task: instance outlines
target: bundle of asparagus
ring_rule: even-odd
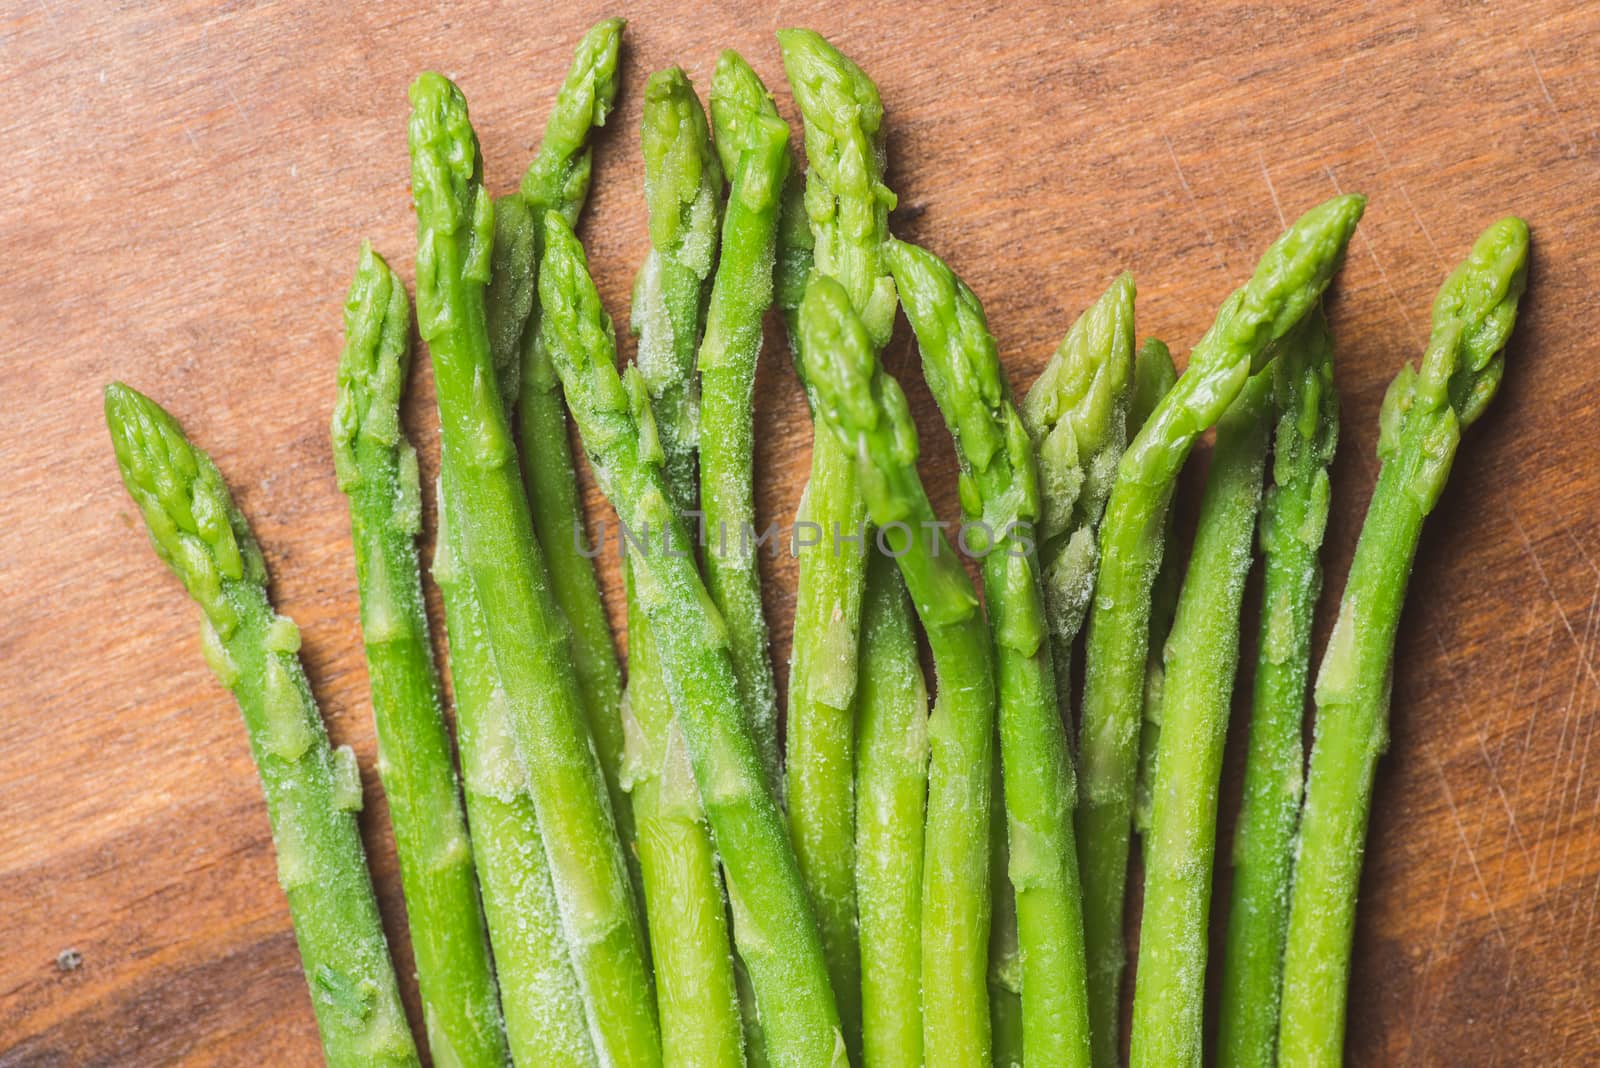
[[[574,230],[593,175],[589,138],[617,97],[620,19],[585,35],[519,191],[492,201],[463,94],[437,73],[411,86],[411,173],[418,228],[416,326],[431,355],[440,422],[439,535],[431,574],[443,594],[460,776],[429,638],[419,555],[422,489],[399,409],[410,367],[410,312],[402,280],[365,244],[347,302],[333,434],[337,482],[348,495],[382,786],[390,802],[428,1045],[436,1063],[467,1065],[1117,1065],[1130,839],[1143,835],[1144,889],[1129,1051],[1135,1065],[1200,1065],[1221,757],[1239,656],[1243,591],[1258,541],[1265,578],[1220,1009],[1218,1056],[1227,1065],[1339,1064],[1359,871],[1407,574],[1461,436],[1494,396],[1525,275],[1528,228],[1509,217],[1491,226],[1439,293],[1428,351],[1396,379],[1382,410],[1379,479],[1319,676],[1309,776],[1301,743],[1337,417],[1331,333],[1321,305],[1366,202],[1338,196],[1296,219],[1221,309],[1179,376],[1160,341],[1134,349],[1135,284],[1124,274],[1074,324],[1032,389],[1016,401],[978,296],[931,252],[891,237],[883,104],[869,76],[815,32],[780,32],[783,64],[804,124],[804,170],[770,93],[740,55],[719,57],[706,114],[686,74],[670,67],[645,84],[641,135],[651,248],[633,287],[634,364],[618,370],[616,337]],[[117,461],[158,550],[203,610],[202,650],[243,711],[328,1063],[418,1064],[353,815],[362,795],[352,753],[331,747],[297,656],[299,631],[270,607],[263,558],[215,467],[156,403],[117,383],[105,398]],[[754,538],[754,385],[766,311],[781,309],[816,430],[799,521],[824,535],[802,546],[783,745]],[[955,440],[963,525],[953,542],[924,490],[906,395],[880,363],[903,306],[929,388]],[[583,530],[567,419],[626,537],[627,688]],[[1217,434],[1188,562],[1171,543],[1173,491],[1195,442],[1214,425]],[[932,706],[918,651],[918,623],[935,669]],[[1086,622],[1081,698],[1069,670]],[[962,554],[981,558],[982,599]]]

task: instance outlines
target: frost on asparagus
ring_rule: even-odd
[[[724,626],[690,558],[658,552],[633,556],[637,595],[657,637],[669,699],[678,717],[724,869],[738,947],[754,986],[771,1062],[795,1066],[834,1063],[841,1047],[838,1019],[816,929],[804,920],[810,910],[778,807],[765,781],[752,729],[738,707],[738,684]],[[649,405],[634,373],[628,385],[616,371],[614,338],[577,239],[556,213],[546,215],[540,288],[546,338],[599,485],[629,529],[671,529],[676,542],[687,543],[681,520],[673,514],[659,468],[640,453],[642,417]]]
[[[1275,1063],[1282,953],[1287,916],[1292,840],[1302,794],[1304,711],[1309,673],[1312,620],[1321,586],[1319,555],[1329,507],[1329,469],[1338,433],[1338,403],[1334,387],[1331,337],[1322,308],[1317,308],[1286,338],[1274,368],[1275,431],[1271,481],[1262,504],[1259,539],[1264,560],[1257,658],[1242,799],[1233,846],[1234,875],[1224,962],[1217,1045],[1229,1063],[1267,1068]]]
[[[1021,1037],[1033,1060],[1065,1065],[1087,1065],[1089,1055],[1080,897],[1071,813],[1076,790],[1056,683],[1045,604],[1033,544],[1042,508],[1034,446],[1013,401],[980,301],[940,260],[917,247],[891,241],[885,250],[909,320],[918,337],[926,380],[956,443],[964,519],[981,526],[987,546],[982,569],[999,681],[999,736],[1004,778],[1006,840],[995,848],[997,899],[991,936],[991,980],[1003,991],[1021,993]],[[997,1056],[1012,1055],[1001,1044],[1015,1044],[1015,1027],[1005,1026],[995,1034]],[[1128,312],[1131,319],[1132,283],[1128,283]]]
[[[389,803],[430,1046],[438,1057],[466,1065],[500,1065],[508,1052],[438,678],[431,654],[416,539],[422,523],[416,454],[400,428],[399,408],[410,362],[410,317],[402,283],[366,244],[345,307],[346,344],[339,363],[339,395],[332,426],[335,467],[350,503],[351,529],[361,606],[362,630],[378,744],[378,770]],[[359,804],[360,780],[345,779],[345,789]],[[298,646],[298,635],[284,635],[279,645]]]
[[[1253,375],[1218,423],[1216,444],[1200,508],[1199,523],[1172,630],[1166,642],[1162,716],[1151,819],[1145,847],[1145,894],[1158,907],[1143,910],[1133,1023],[1132,1064],[1141,1066],[1200,1065],[1207,938],[1221,763],[1238,657],[1242,599],[1249,568],[1268,439],[1272,370]]]
[[[1296,221],[1264,254],[1249,282],[1226,299],[1211,329],[1192,350],[1186,372],[1158,404],[1122,455],[1100,531],[1100,566],[1090,610],[1080,734],[1079,854],[1084,887],[1092,1033],[1096,1065],[1110,1065],[1116,1056],[1118,990],[1125,957],[1121,932],[1148,647],[1152,587],[1160,567],[1166,518],[1175,480],[1197,436],[1216,421],[1266,356],[1271,343],[1289,330],[1321,295],[1339,264],[1365,203],[1360,196],[1341,196],[1317,206]]]
[[[637,565],[642,553],[667,551],[659,524],[650,527],[649,548],[631,550],[625,571],[628,604],[627,765],[664,1038],[675,1057],[707,1066],[742,1064],[740,1019],[721,879],[706,819],[667,687],[658,642],[644,606],[659,595],[650,568]],[[649,213],[651,249],[635,280],[632,325],[638,335],[637,358],[622,380],[637,421],[640,459],[658,471],[673,514],[684,517],[695,507],[699,404],[696,354],[720,220],[721,168],[699,100],[683,71],[672,68],[653,74],[647,83],[641,125],[645,194]],[[694,552],[689,545],[674,545],[673,551]]]
[[[928,728],[929,695],[921,667],[904,584],[893,562],[879,553],[870,560],[863,616],[863,667],[858,721],[856,866],[862,970],[864,1064],[909,1066],[922,1064],[920,908],[929,745]]]
[[[1163,534],[1164,551],[1152,589],[1147,660],[1133,824],[1142,836],[1149,826],[1161,714],[1161,699],[1164,686],[1163,649],[1176,606],[1186,559],[1174,539],[1176,516],[1170,508]],[[1174,385],[1178,376],[1167,345],[1156,338],[1147,338],[1135,355],[1134,380],[1127,423],[1136,434],[1159,402]]]
[[[501,985],[501,1001],[514,1063],[592,1068],[598,1065],[581,992],[571,961],[533,803],[513,737],[509,699],[501,683],[487,641],[486,627],[466,574],[455,557],[448,497],[441,486],[438,538],[433,573],[443,598],[450,649],[458,737],[466,802],[485,914]]]
[[[481,182],[482,160],[460,91],[443,77],[429,72],[413,83],[410,139],[418,235],[417,299],[420,328],[432,358],[441,425],[441,473],[454,523],[455,552],[481,606],[488,644],[510,701],[515,737],[536,806],[575,969],[591,1011],[588,1019],[604,1053],[642,1065],[659,1062],[660,1046],[640,928],[621,847],[576,680],[568,668],[571,645],[567,625],[549,587],[541,548],[533,536],[528,504],[494,376],[483,309],[493,214]]]
[[[711,109],[716,147],[730,181],[722,234],[722,246],[698,358],[703,397],[700,460],[700,501],[707,541],[703,552],[707,587],[728,625],[742,699],[760,746],[770,783],[781,789],[776,692],[755,547],[747,532],[755,530],[754,485],[754,385],[762,343],[762,321],[773,296],[774,255],[783,182],[791,167],[789,132],[761,81],[738,54],[727,50],[719,59],[711,89]]]
[[[401,1003],[352,808],[347,765],[332,750],[298,657],[299,633],[291,622],[275,614],[267,598],[265,564],[247,525],[210,458],[190,444],[175,421],[156,404],[124,385],[114,384],[106,388],[104,409],[122,479],[143,517],[159,557],[173,569],[204,613],[202,645],[210,664],[238,700],[265,795],[284,888],[328,1063],[336,1068],[375,1065],[417,1065],[417,1056]]]
[[[1433,331],[1419,367],[1406,366],[1391,386],[1380,413],[1380,472],[1315,686],[1316,726],[1294,862],[1278,1036],[1281,1063],[1335,1065],[1342,1061],[1346,998],[1356,897],[1376,763],[1387,743],[1392,659],[1406,586],[1423,523],[1444,488],[1462,428],[1478,418],[1495,393],[1504,370],[1504,352],[1525,283],[1529,235],[1523,220],[1507,217],[1490,226],[1443,285],[1433,307]]]
[[[787,76],[805,120],[805,143],[808,168],[803,202],[814,240],[815,269],[843,284],[877,348],[889,339],[897,301],[893,280],[882,260],[880,244],[887,233],[887,214],[895,205],[895,196],[882,181],[885,158],[882,105],[877,88],[860,68],[812,30],[781,30],[778,35]]]
[[[1037,530],[1045,600],[1053,643],[1061,708],[1070,707],[1070,653],[1092,598],[1098,556],[1096,533],[1127,436],[1127,409],[1132,382],[1135,287],[1132,276],[1124,272],[1072,326],[1020,406],[1020,414],[1036,449],[1042,507]]]
[[[819,533],[816,543],[801,552],[790,676],[786,759],[790,831],[820,925],[851,1052],[858,1046],[860,953],[857,941],[853,859],[855,704],[858,683],[859,623],[865,578],[866,514],[858,489],[856,465],[841,443],[818,423],[814,437],[810,474],[795,528]],[[876,87],[858,67],[815,32],[788,29],[777,34],[787,77],[804,121],[807,167],[803,187],[791,180],[780,219],[777,297],[789,323],[791,348],[804,344],[797,310],[810,268],[841,283],[877,349],[887,343],[893,327],[897,296],[881,250],[895,198],[882,181],[885,153],[882,104]],[[803,383],[810,377],[804,359],[796,358]],[[802,219],[808,224],[809,241],[797,232]]]
[[[986,1063],[990,1055],[990,1027],[986,979],[990,912],[989,862],[991,765],[995,704],[992,640],[970,580],[937,522],[916,470],[917,436],[903,391],[880,367],[868,333],[843,286],[820,274],[810,282],[801,310],[802,352],[818,415],[855,460],[863,498],[874,522],[882,527],[927,632],[941,686],[930,722],[931,749],[922,898],[922,936],[925,1051],[934,1063]]]
[[[641,128],[651,249],[635,281],[631,326],[638,339],[635,361],[647,387],[662,441],[666,479],[680,513],[692,506],[699,413],[699,386],[694,372],[706,289],[709,284],[719,230],[723,176],[704,112],[687,76],[677,67],[653,73],[646,85]]]

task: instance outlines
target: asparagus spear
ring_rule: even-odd
[[[1163,650],[1173,620],[1186,563],[1182,547],[1175,542],[1176,508],[1169,508],[1163,540],[1166,547],[1151,593],[1150,624],[1133,824],[1147,847],[1155,761],[1159,733],[1161,696],[1164,685]],[[1179,377],[1167,346],[1157,338],[1147,338],[1136,354],[1133,390],[1127,420],[1136,433]]]
[[[835,437],[816,425],[811,472],[796,521],[796,545],[804,531],[812,543],[800,550],[787,720],[787,795],[790,832],[821,930],[834,989],[852,1056],[860,1056],[860,972],[853,857],[855,806],[853,775],[861,599],[864,591],[866,516],[852,459]],[[873,346],[881,348],[892,331],[897,296],[881,250],[894,197],[881,181],[885,158],[881,103],[876,86],[855,64],[810,30],[786,30],[778,33],[787,77],[803,117],[808,164],[802,204],[813,236],[815,270],[839,280],[866,323]]]
[[[332,421],[333,457],[340,487],[350,498],[352,534],[362,609],[362,627],[379,751],[378,768],[390,808],[430,1049],[438,1061],[463,1065],[503,1065],[508,1054],[474,865],[427,628],[416,539],[422,522],[416,454],[400,425],[399,407],[410,365],[410,312],[403,285],[365,242],[344,311],[346,339],[338,370],[339,397]]]
[[[583,551],[584,522],[559,380],[543,347],[539,325],[540,309],[535,298],[521,334],[518,382],[500,381],[501,391],[516,398],[517,438],[534,530],[542,548],[549,586],[571,629],[572,667],[603,772],[616,825],[630,863],[635,865],[633,816],[620,781],[625,745],[621,716],[622,674],[592,560]],[[588,195],[592,166],[591,131],[607,121],[618,90],[618,62],[623,19],[609,19],[596,24],[582,38],[546,125],[542,145],[524,175],[519,189],[535,233],[529,244],[528,276],[536,278],[539,237],[545,212],[556,209],[574,226]]]
[[[654,632],[642,607],[630,559],[628,567],[629,671],[626,706],[634,727],[628,755],[628,778],[635,818],[667,1062],[688,1065],[742,1065],[741,1028],[722,886],[712,842],[670,703]],[[698,428],[695,353],[718,227],[722,177],[703,110],[686,75],[677,67],[653,73],[646,86],[641,127],[652,248],[634,283],[632,326],[639,337],[636,366],[656,415],[647,432],[651,455],[661,463],[664,486],[675,515],[686,516],[695,503],[695,451]],[[659,531],[634,531],[648,543],[646,552],[668,551]],[[690,545],[671,545],[674,552],[693,552]]]
[[[669,696],[722,862],[734,918],[736,945],[752,979],[771,1063],[811,1067],[843,1060],[843,1044],[821,946],[780,811],[763,775],[757,742],[742,709],[725,627],[690,557],[663,550],[633,554],[635,591],[655,630]],[[540,282],[546,340],[597,480],[626,527],[666,531],[665,545],[688,545],[686,529],[671,507],[659,466],[652,455],[648,398],[636,368],[621,378],[615,368],[615,341],[576,238],[559,213],[546,214]]]
[[[292,621],[275,613],[267,597],[265,564],[258,546],[211,459],[188,441],[179,425],[153,401],[116,382],[105,389],[105,415],[123,482],[142,513],[158,556],[178,575],[202,612],[201,647],[209,666],[238,701],[264,792],[277,855],[279,881],[286,896],[327,1064],[335,1068],[420,1064],[403,1009],[354,814],[361,805],[359,774],[351,749],[332,749],[298,656],[300,633]]]
[[[938,694],[929,724],[930,762],[922,901],[923,1018],[925,1058],[929,1065],[989,1065],[991,1050],[986,980],[990,910],[989,855],[992,740],[995,727],[995,678],[991,636],[970,579],[936,519],[916,471],[917,435],[902,391],[879,367],[871,337],[844,287],[827,276],[814,275],[801,307],[802,353],[818,412],[847,453],[856,457],[863,496],[889,555],[895,556],[929,638],[938,677]]]
[[[730,186],[723,222],[721,252],[698,357],[701,378],[700,493],[707,548],[704,554],[706,584],[718,609],[727,622],[743,704],[752,721],[770,784],[781,789],[775,685],[752,531],[756,525],[753,496],[753,400],[756,366],[762,343],[762,321],[773,294],[774,255],[784,181],[790,170],[789,130],[757,75],[735,51],[723,51],[713,77],[710,100],[716,147]]]
[[[494,199],[494,232],[490,280],[485,292],[487,326],[497,388],[504,402],[508,425],[514,421],[521,380],[521,337],[534,307],[538,225],[526,201],[518,191]]]
[[[1134,366],[1133,338],[1136,289],[1131,275],[1124,273],[1114,280],[1103,295],[1073,325],[1021,404],[1021,416],[1036,449],[1042,489],[1042,508],[1037,532],[1054,657],[1059,708],[1064,712],[1072,706],[1070,672],[1072,650],[1088,609],[1098,563],[1096,533],[1128,435],[1127,416]]]
[[[1273,385],[1277,418],[1271,485],[1263,501],[1259,535],[1264,568],[1253,701],[1243,793],[1232,853],[1234,877],[1223,971],[1218,1046],[1224,1062],[1244,1068],[1271,1068],[1275,1063],[1282,955],[1288,908],[1292,841],[1301,798],[1304,761],[1302,737],[1309,671],[1312,621],[1321,586],[1319,555],[1329,507],[1329,475],[1338,432],[1338,402],[1333,380],[1332,347],[1326,319],[1319,307],[1311,313],[1277,360]]]
[[[1267,450],[1272,372],[1269,367],[1250,378],[1221,417],[1194,544],[1164,656],[1165,679],[1150,829],[1147,835],[1145,885],[1134,1004],[1131,1063],[1136,1066],[1201,1065],[1206,942],[1215,842],[1218,784],[1239,649],[1240,616]]]
[[[1056,685],[1045,602],[1034,545],[1036,521],[1050,510],[1041,504],[1039,469],[1030,435],[1017,411],[978,297],[937,258],[916,246],[890,241],[885,254],[921,350],[925,377],[957,445],[965,521],[978,527],[985,543],[982,572],[988,608],[994,623],[999,735],[1009,858],[1007,868],[1015,895],[1016,939],[1020,962],[1023,1049],[1028,1061],[1054,1065],[1088,1065],[1089,1053],[1081,899],[1072,813],[1076,787]],[[1117,354],[1099,364],[1090,395],[1099,400],[1098,421],[1085,417],[1081,397],[1077,423],[1084,429],[1083,456],[1099,455],[1093,432],[1120,422],[1118,389],[1095,388],[1100,381],[1117,379]],[[1131,318],[1134,287],[1126,274],[1113,287],[1117,326]],[[1056,419],[1051,446],[1073,432],[1072,420]],[[1045,372],[1046,384],[1063,375],[1063,359]],[[1123,380],[1131,369],[1130,344],[1122,344]],[[1070,358],[1082,350],[1066,346]]]
[[[1444,489],[1462,430],[1478,419],[1496,393],[1505,365],[1504,351],[1525,283],[1529,233],[1523,220],[1508,216],[1491,225],[1478,239],[1467,259],[1446,279],[1434,303],[1432,337],[1417,369],[1408,364],[1392,383],[1382,407],[1378,452],[1382,465],[1316,683],[1316,726],[1294,862],[1279,1033],[1279,1063],[1300,1066],[1341,1064],[1354,912],[1376,761],[1386,746],[1394,645],[1405,592],[1423,522]]]
[[[441,469],[458,560],[482,607],[488,646],[507,696],[515,744],[527,772],[571,950],[601,1056],[632,1065],[660,1063],[660,1043],[638,918],[593,742],[585,722],[566,623],[549,587],[493,373],[483,305],[492,238],[492,206],[481,185],[482,161],[461,93],[449,80],[431,72],[420,75],[411,88],[412,191],[418,218],[417,302],[420,334],[430,347],[441,422]]]
[[[814,247],[815,241],[805,203],[805,193],[808,183],[807,173],[796,167],[791,169],[782,192],[774,273],[774,302],[783,316],[792,356],[798,373],[803,374],[798,349],[801,339],[798,314],[808,280],[815,263]]]
[[[513,738],[508,698],[486,638],[487,631],[481,608],[454,550],[449,502],[457,496],[439,487],[439,530],[432,574],[442,593],[450,648],[451,672],[465,798],[485,916],[493,950],[511,1056],[518,1068],[598,1068],[583,998],[567,945],[545,848],[539,834],[536,810]]]
[[[1365,203],[1360,196],[1341,196],[1307,212],[1268,249],[1251,280],[1224,303],[1213,326],[1190,354],[1188,370],[1158,405],[1122,457],[1100,532],[1100,567],[1090,613],[1079,745],[1082,791],[1077,816],[1081,876],[1083,880],[1092,1041],[1097,1066],[1116,1063],[1120,977],[1125,960],[1122,919],[1149,627],[1150,591],[1162,554],[1162,533],[1175,479],[1195,437],[1217,420],[1243,386],[1271,342],[1288,331],[1319,297],[1337,267]]]
[[[862,623],[863,634],[856,762],[857,815],[855,837],[856,877],[862,969],[863,1063],[884,1068],[915,1068],[923,1064],[920,923],[928,760],[928,697],[903,579],[892,560],[879,552],[869,557]]]

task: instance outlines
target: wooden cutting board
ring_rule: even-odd
[[[1599,365],[1592,340],[1600,314],[1600,10],[1579,0],[1434,5],[1206,4],[876,6],[681,4],[642,0],[631,6],[622,104],[597,149],[595,195],[583,230],[603,293],[618,317],[647,244],[636,136],[640,87],[649,70],[679,62],[705,87],[719,48],[741,49],[792,113],[771,31],[797,23],[824,31],[878,80],[889,115],[896,232],[944,255],[984,299],[1015,385],[1027,386],[1069,323],[1120,268],[1139,278],[1139,328],[1185,352],[1285,219],[1340,190],[1372,198],[1331,305],[1344,414],[1327,563],[1338,591],[1375,475],[1376,413],[1388,379],[1423,347],[1432,292],[1484,224],[1513,210],[1533,225],[1534,264],[1501,398],[1467,440],[1420,552],[1395,671],[1393,740],[1377,785],[1352,984],[1350,1064],[1600,1064],[1600,846],[1595,651],[1600,632]],[[122,378],[166,404],[222,466],[268,553],[278,605],[302,624],[305,660],[336,741],[353,744],[367,772],[367,844],[403,971],[411,970],[387,811],[376,783],[345,503],[334,485],[327,437],[343,290],[364,236],[409,275],[414,254],[404,130],[406,83],[426,66],[450,73],[467,91],[496,191],[520,176],[578,34],[610,8],[459,3],[351,14],[313,7],[182,3],[98,9],[43,1],[0,13],[0,237],[5,355],[0,640],[0,1066],[314,1063],[315,1033],[238,712],[198,657],[195,612],[154,557],[116,476],[99,406],[104,383]],[[810,429],[785,357],[769,349],[759,394],[761,520],[791,515],[807,465]],[[911,391],[924,434],[924,470],[944,516],[956,515],[952,456],[900,326],[889,360]],[[786,663],[795,567],[782,557],[765,574],[778,663]],[[438,453],[425,360],[407,409],[429,466]],[[1225,822],[1237,804],[1238,731],[1223,789]],[[607,595],[620,604],[614,560],[606,560]]]

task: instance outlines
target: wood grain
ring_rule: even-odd
[[[705,87],[719,47],[740,48],[790,107],[770,31],[803,23],[830,35],[879,80],[890,118],[897,231],[944,254],[983,297],[1015,383],[1029,383],[1072,317],[1123,267],[1140,279],[1139,327],[1186,349],[1285,218],[1341,189],[1372,198],[1332,306],[1345,414],[1328,563],[1337,590],[1375,474],[1375,415],[1386,382],[1423,343],[1432,291],[1484,223],[1508,210],[1530,219],[1535,261],[1502,397],[1469,439],[1421,550],[1396,666],[1393,741],[1377,787],[1352,992],[1350,1064],[1600,1064],[1600,845],[1595,649],[1600,637],[1600,477],[1591,458],[1600,386],[1591,337],[1599,315],[1600,13],[1581,0],[1485,3],[1118,5],[776,5],[640,1],[630,6],[625,96],[597,155],[598,184],[583,236],[614,315],[647,243],[635,130],[643,75],[677,61]],[[116,477],[100,413],[101,385],[121,377],[164,402],[222,465],[267,550],[279,606],[302,624],[306,660],[336,741],[354,744],[369,774],[364,827],[391,932],[404,929],[393,850],[375,778],[345,506],[334,485],[327,437],[342,294],[362,236],[409,274],[413,242],[404,136],[405,84],[424,66],[450,72],[468,92],[496,190],[510,188],[529,156],[573,41],[605,9],[594,5],[307,6],[176,3],[106,8],[39,2],[0,11],[0,205],[7,410],[0,438],[9,486],[0,501],[0,664],[0,1066],[313,1063],[315,1033],[238,714],[197,656],[195,613],[154,559]],[[772,356],[760,382],[762,519],[790,516],[808,463],[809,425],[784,359]],[[944,515],[956,514],[951,450],[924,390],[905,374],[926,438],[924,468]],[[784,558],[768,566],[768,602],[784,663],[795,568]],[[419,372],[408,416],[434,459],[431,382]],[[914,366],[902,340],[890,366]],[[1224,797],[1237,792],[1237,744]]]

